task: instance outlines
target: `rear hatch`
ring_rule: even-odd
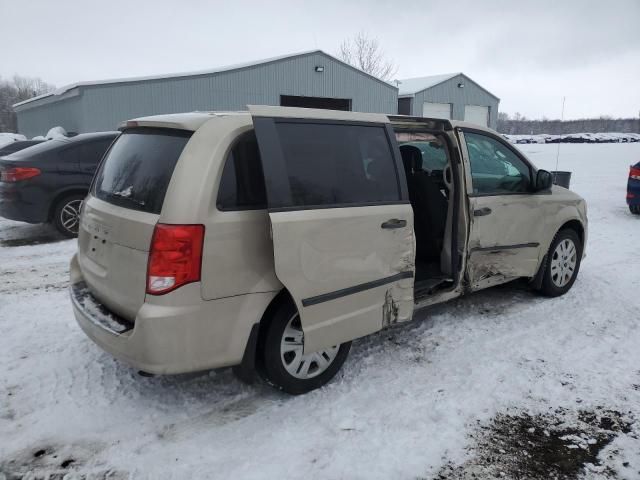
[[[78,261],[86,283],[92,294],[109,309],[129,321],[133,321],[145,298],[148,255],[154,228],[158,221],[169,182],[179,157],[193,132],[160,128],[131,128],[124,131],[108,151],[96,174],[89,196],[84,206],[78,243]]]

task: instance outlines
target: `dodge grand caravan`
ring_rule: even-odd
[[[348,355],[352,340],[411,319],[418,309],[517,278],[529,278],[532,287],[551,297],[568,292],[577,277],[588,233],[585,201],[567,189],[553,185],[549,172],[537,169],[524,155],[491,130],[455,121],[360,113],[250,105],[249,112],[176,114],[142,118],[125,123],[99,168],[81,214],[78,252],[71,261],[71,297],[78,324],[99,346],[145,373],[169,374],[232,366],[241,379],[250,380],[255,370],[274,386],[297,395],[323,385],[335,375]]]

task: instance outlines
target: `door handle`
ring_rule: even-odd
[[[397,219],[393,218],[395,219],[390,219],[385,222],[381,224],[381,228],[386,229],[393,229],[402,228],[406,226],[408,221],[400,219]]]
[[[487,207],[482,207],[484,208],[477,209],[473,211],[474,216],[485,216],[491,214],[492,212],[491,208]]]

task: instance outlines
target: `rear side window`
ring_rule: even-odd
[[[75,145],[63,150],[61,154],[62,159],[64,160],[87,164],[98,164],[113,139],[109,138]]]
[[[112,146],[97,172],[94,187],[94,195],[107,202],[128,208],[156,214],[160,213],[168,185],[177,162],[192,133],[180,130],[140,128],[124,131]]]
[[[217,205],[220,210],[236,210],[267,209],[267,204],[262,166],[255,132],[251,131],[240,136],[226,159],[218,192]]]
[[[276,127],[280,141],[291,192],[291,206],[336,206],[392,202],[400,200],[399,182],[391,149],[384,126],[277,122]]]

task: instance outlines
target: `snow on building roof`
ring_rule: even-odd
[[[254,61],[241,63],[204,70],[156,75],[135,77],[131,77],[111,79],[79,82],[67,85],[53,91],[20,102],[13,105],[13,108],[48,97],[61,95],[75,88],[87,86],[91,86],[132,82],[167,79],[212,74],[242,69],[250,67],[274,62],[286,59],[317,53],[322,54],[334,60],[344,64],[374,79],[393,87],[393,85],[359,69],[321,50],[309,50],[307,51],[297,52]]]
[[[398,89],[399,87],[399,96],[408,95],[412,95],[441,83],[461,74],[461,72],[455,72],[457,73],[452,73],[420,77],[399,80]]]
[[[499,97],[498,97],[461,72],[451,73],[421,77],[411,78],[397,81],[399,90],[399,97],[411,97],[420,92],[435,86],[453,78],[459,75],[463,76],[466,80],[472,83],[499,101]]]

